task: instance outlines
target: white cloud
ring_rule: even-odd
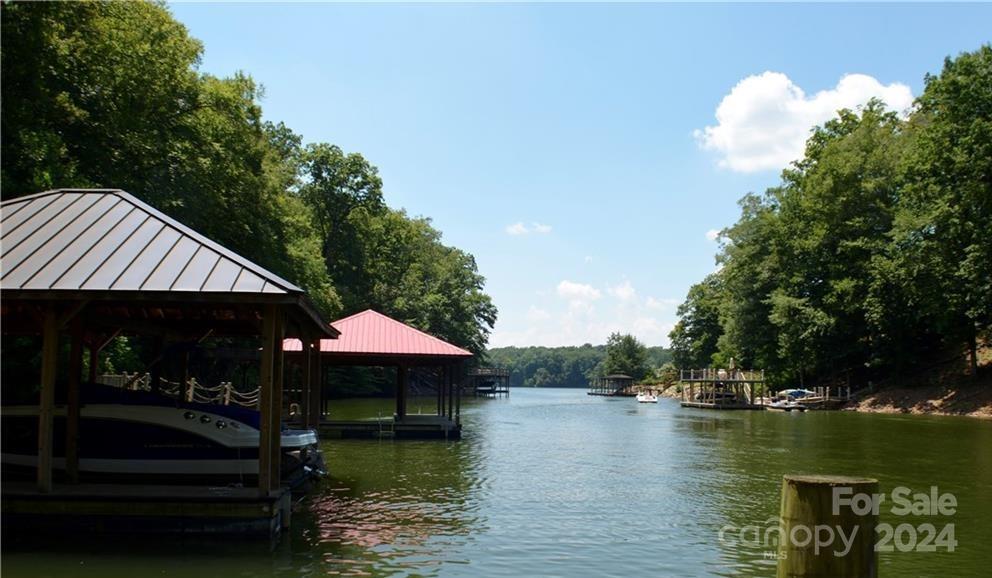
[[[557,289],[558,295],[569,300],[590,301],[601,298],[601,292],[590,285],[578,283],[567,280],[563,280],[558,284]]]
[[[717,125],[693,132],[701,148],[720,152],[719,166],[740,172],[752,172],[770,169],[781,169],[802,156],[811,127],[822,124],[836,115],[836,111],[843,108],[855,109],[874,97],[881,99],[892,110],[903,112],[912,106],[913,96],[909,87],[900,83],[884,85],[874,78],[863,74],[851,74],[843,76],[835,87],[809,96],[783,73],[768,71],[742,79],[723,99],[716,110]]]
[[[517,222],[505,227],[505,232],[510,235],[516,236],[530,234],[530,233],[539,234],[549,234],[552,230],[552,226],[536,222],[531,223],[529,226],[522,222]]]
[[[551,318],[551,314],[547,311],[538,307],[531,305],[525,317],[527,321],[534,322],[544,321]]]
[[[588,255],[584,257],[584,261],[585,263],[589,263],[593,262],[594,258],[592,257],[594,256]]]
[[[527,233],[528,231],[527,227],[522,222],[519,222],[509,225],[505,228],[505,232],[510,235],[522,235]]]
[[[629,301],[636,298],[636,292],[629,280],[625,280],[624,282],[616,286],[611,287],[607,290],[611,295],[623,301]]]
[[[606,292],[618,299],[602,302],[603,292],[592,285],[563,279],[557,286],[556,290],[560,300],[548,302],[543,308],[531,304],[526,311],[520,311],[515,317],[511,312],[500,317],[489,343],[494,347],[514,345],[519,346],[533,345],[550,346],[593,344],[603,344],[612,332],[629,333],[648,345],[668,345],[668,333],[674,328],[676,299],[649,297],[640,299],[628,279],[607,288]]]
[[[715,229],[709,229],[705,234],[706,238],[711,241],[716,241],[720,235],[720,231]]]
[[[679,303],[677,299],[666,298],[664,299],[657,299],[653,297],[648,297],[645,304],[649,309],[662,310],[672,308]]]

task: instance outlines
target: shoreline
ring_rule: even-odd
[[[857,399],[853,399],[839,410],[866,413],[951,416],[968,417],[982,419],[992,419],[992,384],[986,378],[979,382],[956,386],[936,385],[909,387],[892,387],[865,394]],[[677,399],[682,398],[674,386],[658,393],[662,397]]]
[[[992,419],[992,388],[986,379],[978,383],[954,386],[935,385],[914,387],[898,387],[888,388],[867,394],[859,399],[853,400],[841,410],[868,413],[924,415],[960,416],[984,419]]]

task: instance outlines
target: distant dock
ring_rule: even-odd
[[[765,382],[764,370],[750,370],[705,368],[705,369],[680,370],[680,381],[682,385],[681,407],[724,410],[742,409],[747,410],[762,410],[766,407],[759,399],[756,389]]]

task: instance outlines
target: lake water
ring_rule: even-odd
[[[954,525],[955,551],[882,553],[880,576],[983,576],[992,565],[992,420],[825,412],[799,414],[685,409],[665,398],[658,405],[638,404],[631,398],[612,399],[586,396],[583,390],[515,389],[509,399],[468,401],[463,407],[464,438],[460,441],[328,441],[324,445],[332,475],[294,516],[292,533],[275,545],[187,538],[170,540],[116,537],[26,542],[5,534],[2,567],[4,576],[398,576],[770,576],[775,568],[763,545],[742,543],[737,530],[720,533],[725,526],[766,528],[778,511],[783,473],[822,473],[877,477],[883,493],[902,485],[920,493],[934,486],[957,497],[958,508],[953,516],[894,516],[883,502],[882,523]],[[350,400],[334,404],[335,417],[345,418],[391,412],[390,400]],[[412,399],[409,410],[416,412],[420,402]]]

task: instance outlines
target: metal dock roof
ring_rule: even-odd
[[[342,355],[405,356],[451,358],[468,358],[474,355],[470,352],[373,310],[370,309],[331,323],[342,334],[336,339],[321,339],[319,350],[323,353],[333,353]],[[285,339],[284,350],[290,352],[302,350],[302,342],[298,339]]]
[[[302,289],[227,249],[121,190],[60,189],[4,201],[0,208],[0,286],[5,290],[143,291],[162,292],[207,292],[250,294],[303,294]]]

